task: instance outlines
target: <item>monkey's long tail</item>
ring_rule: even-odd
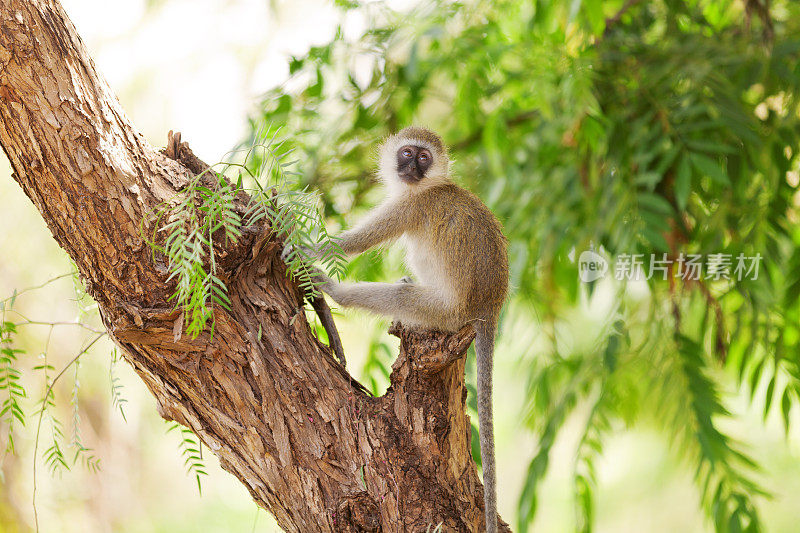
[[[479,425],[479,435],[483,475],[486,529],[487,533],[495,533],[497,529],[496,473],[492,400],[492,378],[495,332],[495,325],[487,321],[476,321],[474,325],[476,332],[477,373],[477,398]]]

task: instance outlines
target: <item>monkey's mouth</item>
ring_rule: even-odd
[[[404,182],[411,183],[417,183],[421,180],[423,176],[419,172],[415,170],[409,171],[403,171],[399,172],[399,176]]]

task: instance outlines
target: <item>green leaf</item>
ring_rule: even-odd
[[[662,196],[655,194],[645,192],[638,195],[638,200],[641,206],[655,213],[659,213],[663,215],[671,215],[673,212],[673,208]]]
[[[766,421],[773,399],[775,390],[775,375],[773,374],[770,379],[768,385],[765,395],[765,403],[763,413],[763,417]]]
[[[730,185],[730,179],[720,164],[716,161],[705,155],[698,153],[691,153],[690,156],[692,163],[697,170],[702,174],[707,176],[714,181],[723,185]]]

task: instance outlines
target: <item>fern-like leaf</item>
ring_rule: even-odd
[[[184,427],[177,423],[173,422],[168,427],[167,432],[178,431],[180,438],[179,447],[181,451],[181,455],[184,459],[184,466],[188,475],[194,476],[196,481],[199,494],[202,494],[201,476],[207,476],[207,473],[203,456],[202,444],[192,431]]]

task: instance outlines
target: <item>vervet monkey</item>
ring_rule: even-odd
[[[407,247],[407,261],[415,280],[404,279],[396,283],[339,283],[321,274],[319,287],[341,306],[361,308],[399,320],[403,324],[454,332],[470,322],[476,331],[478,409],[480,445],[483,467],[486,531],[492,533],[497,529],[495,456],[493,430],[492,391],[493,350],[498,317],[506,296],[509,279],[506,241],[499,223],[490,211],[475,195],[453,183],[449,175],[450,162],[446,148],[438,135],[424,128],[410,127],[387,139],[380,149],[379,176],[388,191],[385,200],[354,228],[339,234],[341,248],[348,255],[358,254],[382,243],[403,237]]]

